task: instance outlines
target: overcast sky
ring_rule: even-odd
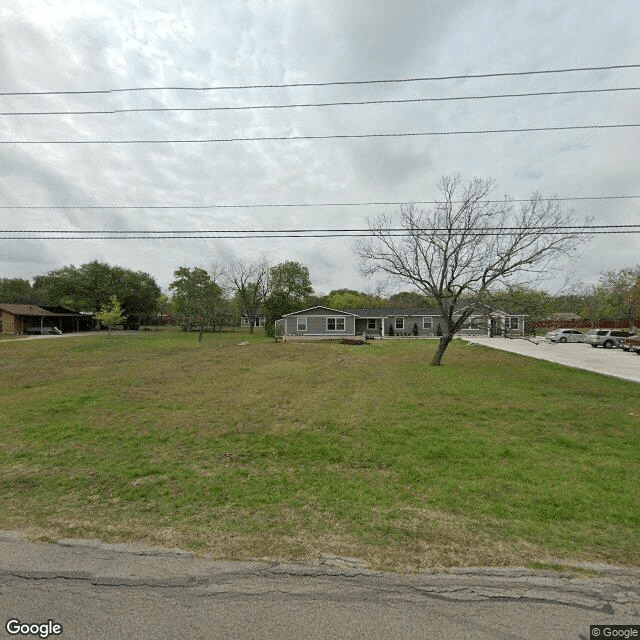
[[[640,63],[639,0],[322,0],[243,1],[169,0],[4,0],[0,6],[0,91],[76,91],[171,86],[210,87],[232,85],[313,83],[495,73]],[[528,197],[533,190],[562,197],[640,195],[640,128],[412,137],[173,144],[0,144],[0,206],[150,205],[148,209],[84,209],[0,210],[0,229],[154,230],[362,228],[366,217],[393,207],[321,207],[161,209],[157,206],[237,205],[431,200],[440,174],[458,171],[465,177],[492,177],[498,182],[496,196]],[[415,132],[640,123],[640,91],[553,96],[284,109],[148,112],[90,115],[0,116],[0,140],[112,140],[187,139]],[[273,263],[295,259],[309,268],[315,290],[325,293],[334,288],[372,289],[375,284],[361,280],[354,266],[351,239],[0,240],[0,277],[31,277],[68,264],[78,265],[96,259],[150,273],[166,288],[175,269],[267,254]],[[399,83],[211,91],[129,91],[72,95],[0,96],[1,112],[114,110],[137,108],[229,106],[425,98],[640,86],[640,69]],[[637,265],[640,235],[599,235],[586,247],[581,261],[567,267],[584,283],[593,282],[600,271]],[[578,218],[592,216],[595,224],[640,224],[640,199],[572,202]]]

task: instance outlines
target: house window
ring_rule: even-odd
[[[298,317],[297,320],[297,331],[306,331],[307,329],[307,318],[305,317]]]
[[[404,330],[404,318],[396,318],[395,321],[395,329],[398,330]]]
[[[375,330],[377,326],[377,322],[376,319],[368,319],[367,322],[367,329],[371,330]]]
[[[424,317],[423,320],[423,329],[431,329],[432,327],[432,319],[428,317]]]
[[[344,317],[328,317],[327,320],[327,331],[345,331],[345,321]]]
[[[509,329],[514,330],[518,330],[519,326],[519,321],[518,317],[510,317],[509,320]]]

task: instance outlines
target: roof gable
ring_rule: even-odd
[[[321,305],[286,314],[282,317],[289,317],[301,315],[322,315],[320,316],[329,315],[349,315],[354,316],[358,315],[346,310],[339,310],[324,306]]]
[[[68,316],[79,316],[79,314],[63,307],[44,307],[35,305],[6,303],[0,303],[0,310],[5,311],[14,315],[31,316],[55,317]]]

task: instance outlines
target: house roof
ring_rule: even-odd
[[[68,316],[72,317],[79,316],[81,315],[63,307],[43,307],[34,305],[5,303],[0,303],[0,310],[5,311],[14,315],[45,317],[57,317]]]
[[[365,318],[384,318],[390,316],[435,316],[439,315],[439,311],[436,309],[426,309],[422,308],[418,309],[406,308],[359,308],[344,310],[358,317]]]
[[[369,308],[335,309],[321,305],[293,312],[284,315],[283,317],[289,317],[301,315],[312,315],[312,312],[319,310],[339,315],[349,315],[359,318],[369,319],[373,318],[404,317],[440,316],[439,309],[402,307],[390,308]],[[527,314],[516,313],[506,310],[497,308],[487,305],[477,305],[477,314],[486,314],[501,313],[510,316],[526,316]],[[459,313],[465,309],[468,304],[457,306],[457,312]]]
[[[287,317],[294,316],[302,314],[308,314],[313,311],[321,309],[339,315],[358,315],[348,310],[340,310],[321,305],[320,305],[309,308],[297,311],[286,314],[282,317]]]

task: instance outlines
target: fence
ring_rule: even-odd
[[[554,328],[561,327],[565,328],[586,329],[596,328],[605,329],[627,329],[631,326],[628,320],[601,320],[593,322],[581,319],[577,320],[565,319],[567,320],[552,319],[530,322],[534,328]],[[640,318],[636,318],[634,322],[634,326],[640,326]]]

